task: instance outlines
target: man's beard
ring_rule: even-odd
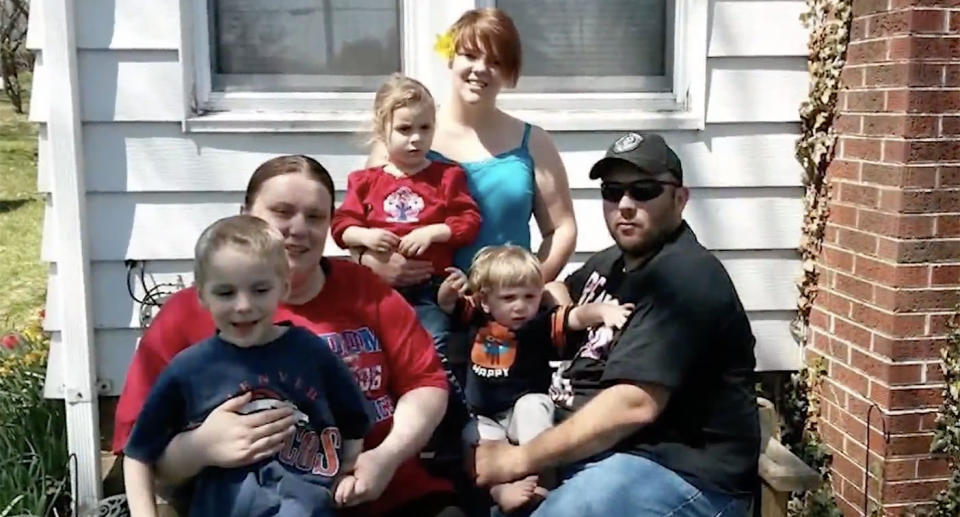
[[[659,250],[667,240],[672,233],[674,229],[667,228],[662,226],[652,231],[643,238],[628,245],[621,241],[615,232],[613,232],[613,237],[616,244],[627,258],[635,260],[646,258]]]

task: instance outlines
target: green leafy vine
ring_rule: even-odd
[[[819,256],[828,214],[829,184],[826,178],[827,168],[833,157],[837,137],[832,125],[837,114],[837,101],[840,89],[840,76],[844,65],[852,15],[851,0],[807,0],[808,10],[801,15],[801,20],[810,31],[808,66],[810,76],[809,97],[800,107],[801,135],[796,144],[796,157],[803,168],[804,202],[805,213],[799,250],[802,260],[803,277],[798,281],[798,316],[793,327],[794,336],[801,344],[805,344],[810,311],[817,291],[819,273],[815,263]]]
[[[956,314],[950,324],[950,335],[947,343],[941,351],[941,359],[945,385],[943,392],[943,402],[938,412],[934,437],[930,452],[942,454],[946,457],[951,476],[948,486],[937,495],[934,507],[927,511],[915,513],[927,517],[954,517],[960,514],[960,323]]]
[[[796,157],[803,169],[804,201],[804,216],[799,251],[802,262],[802,276],[797,283],[798,291],[797,316],[790,329],[800,347],[806,346],[810,314],[817,291],[820,274],[817,265],[827,221],[830,185],[827,179],[827,168],[833,157],[837,138],[832,126],[838,112],[837,106],[852,17],[852,0],[807,0],[807,10],[801,14],[801,21],[810,31],[808,46],[808,68],[810,75],[809,97],[800,107],[801,135],[796,144]],[[834,500],[830,478],[831,456],[819,437],[820,401],[820,383],[826,368],[821,360],[788,378],[782,388],[779,407],[783,418],[783,442],[801,459],[821,474],[821,484],[816,490],[792,494],[787,513],[794,517],[838,517],[842,515]]]

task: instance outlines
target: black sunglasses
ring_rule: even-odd
[[[619,183],[602,183],[600,189],[601,197],[606,201],[617,203],[621,201],[622,197],[626,192],[633,200],[641,202],[651,200],[660,196],[665,191],[665,185],[670,185],[676,187],[682,186],[675,182],[651,179],[632,182],[627,184]]]

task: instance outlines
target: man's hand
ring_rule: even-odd
[[[475,450],[474,466],[477,485],[487,487],[520,479],[531,473],[522,446],[514,446],[504,441],[490,441],[482,440]]]

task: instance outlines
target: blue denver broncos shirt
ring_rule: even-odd
[[[126,455],[149,464],[155,464],[173,437],[182,431],[199,425],[213,409],[229,398],[250,391],[254,396],[243,412],[263,410],[283,402],[292,403],[298,410],[299,420],[296,431],[277,456],[247,467],[228,469],[208,466],[198,475],[190,510],[190,516],[333,516],[334,507],[330,490],[339,471],[343,440],[362,439],[371,424],[368,405],[349,370],[324,342],[304,328],[292,327],[277,339],[261,346],[241,348],[214,336],[180,352],[160,375],[143,407],[124,450]]]

